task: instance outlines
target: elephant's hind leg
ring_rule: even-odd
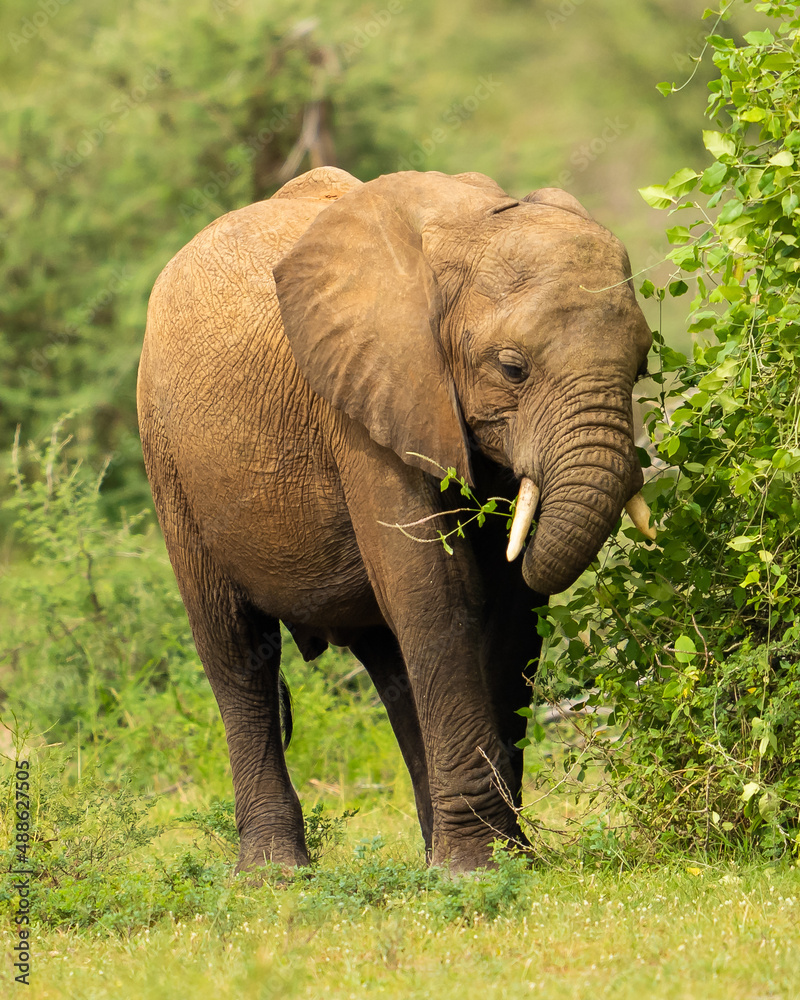
[[[425,844],[426,858],[430,861],[432,849],[433,811],[424,746],[415,702],[406,665],[396,638],[389,628],[373,628],[366,631],[351,647],[352,652],[361,661],[371,678],[383,703],[411,778],[420,825]]]
[[[285,763],[281,725],[279,675],[281,641],[279,621],[260,612],[236,595],[232,588],[214,594],[213,607],[206,600],[201,613],[190,614],[195,641],[220,709],[225,728],[233,777],[236,821],[240,837],[240,848],[237,870],[244,870],[272,861],[289,865],[305,865],[309,860],[304,838],[302,811]]]
[[[219,574],[200,544],[173,545],[165,533],[200,658],[219,706],[226,733],[234,787],[236,824],[241,838],[237,870],[244,870],[272,861],[287,865],[303,865],[309,862],[304,836],[302,811],[286,767],[282,734],[280,665],[281,639],[279,622],[255,608],[231,582]]]
[[[200,657],[220,709],[226,732],[234,787],[236,821],[240,836],[239,871],[272,861],[293,866],[308,863],[301,808],[286,767],[281,728],[280,654],[281,642],[279,621],[260,612],[217,566],[192,515],[191,506],[172,457],[160,412],[150,403],[145,385],[139,399],[144,458],[158,516]]]

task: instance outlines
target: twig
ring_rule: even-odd
[[[378,521],[377,523],[383,526],[401,529],[408,528],[420,525],[438,517],[465,512],[470,513],[475,513],[475,508],[459,508],[449,511],[441,511],[430,514],[415,521],[409,522],[403,524]],[[419,541],[430,541],[421,539]],[[433,539],[434,542],[440,539]]]
[[[329,688],[329,692],[334,692],[337,688],[353,679],[366,670],[360,663],[358,666],[350,671],[345,675],[334,682]]]
[[[194,783],[192,776],[178,781],[167,787],[159,791],[154,790],[143,795],[143,798],[150,799],[173,793],[188,784]]]

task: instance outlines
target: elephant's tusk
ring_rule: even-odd
[[[635,525],[641,533],[651,540],[655,540],[656,536],[656,529],[649,524],[651,513],[646,502],[643,497],[641,492],[637,492],[625,505],[625,510]]]
[[[517,558],[523,548],[535,513],[539,498],[539,489],[530,478],[524,477],[521,482],[518,496],[507,549],[507,560],[510,562]]]

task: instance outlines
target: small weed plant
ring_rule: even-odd
[[[139,514],[111,524],[101,509],[101,487],[105,470],[95,473],[73,457],[65,419],[55,425],[45,445],[15,446],[12,456],[13,495],[3,504],[15,545],[28,559],[0,577],[1,620],[0,663],[4,665],[6,697],[0,711],[6,720],[9,709],[48,742],[78,745],[84,753],[114,744],[120,769],[151,775],[163,771],[168,755],[170,762],[163,779],[168,784],[183,779],[220,739],[219,727],[172,572],[149,515]]]
[[[239,837],[235,821],[235,807],[232,799],[216,800],[207,810],[196,809],[182,815],[178,822],[197,828],[230,859],[234,859],[238,850]],[[306,844],[311,864],[316,864],[336,845],[343,841],[347,821],[358,814],[358,808],[344,810],[340,816],[330,815],[324,804],[319,801],[304,814],[304,830]]]

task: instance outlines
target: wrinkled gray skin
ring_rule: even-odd
[[[155,504],[197,646],[224,720],[233,774],[242,870],[271,860],[290,865],[308,863],[300,805],[287,773],[280,730],[279,621],[284,621],[308,660],[332,643],[349,646],[366,668],[381,696],[412,777],[423,835],[432,861],[467,871],[488,862],[494,837],[519,838],[518,822],[498,783],[519,803],[524,722],[514,711],[529,702],[526,666],[540,651],[533,608],[571,584],[595,556],[642,479],[632,440],[631,392],[652,340],[633,293],[624,247],[565,192],[546,188],[518,202],[480,174],[398,173],[363,184],[340,170],[322,167],[290,182],[271,199],[228,214],[206,228],[166,266],[152,293],[138,389],[141,437]],[[505,561],[505,519],[496,518],[455,543],[452,557],[438,544],[421,544],[378,522],[404,524],[463,505],[457,491],[440,492],[441,468],[454,467],[483,495],[513,498],[524,475],[541,487],[538,526],[520,564]],[[421,535],[454,526],[451,515],[419,526]]]

